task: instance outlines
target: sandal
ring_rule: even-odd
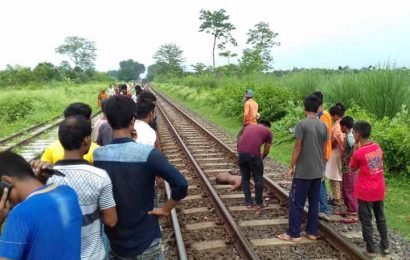
[[[277,236],[277,238],[281,240],[290,242],[297,243],[302,241],[302,237],[294,238],[290,237],[287,233],[283,233]]]
[[[306,233],[308,232],[303,231],[302,234],[307,238],[310,240],[314,241],[318,239],[318,236],[317,236],[310,234]]]
[[[340,220],[341,223],[350,224],[359,222],[354,218],[343,218],[344,219]]]

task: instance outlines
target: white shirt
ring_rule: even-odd
[[[109,97],[114,96],[115,95],[115,91],[114,88],[108,88],[107,93]]]
[[[60,166],[58,161],[54,167],[66,175],[65,177],[53,176],[48,179],[47,184],[54,183],[60,185],[67,185],[74,189],[77,193],[83,218],[83,224],[81,230],[81,259],[94,260],[103,260],[106,254],[102,240],[100,215],[100,211],[106,209],[116,206],[113,196],[113,190],[111,180],[106,171],[92,166],[85,163],[74,164],[68,165],[61,163],[66,161],[60,161]]]
[[[156,132],[145,122],[141,120],[135,120],[134,129],[135,129],[137,134],[137,138],[135,141],[138,143],[144,144],[148,144],[154,146],[156,141]]]

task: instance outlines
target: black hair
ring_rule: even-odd
[[[105,105],[105,113],[108,121],[110,125],[113,129],[119,129],[128,128],[129,124],[135,117],[136,109],[136,105],[134,101],[130,98],[126,96],[120,95],[110,97]]]
[[[271,124],[269,120],[261,119],[259,120],[259,124],[261,124],[269,128],[271,127]]]
[[[68,117],[61,122],[59,126],[58,133],[59,138],[60,142],[64,149],[69,151],[76,150],[81,148],[81,144],[84,138],[91,136],[92,129],[91,124],[85,117],[79,115],[73,116]]]
[[[0,152],[0,177],[5,175],[6,176],[15,177],[21,180],[22,179],[30,178],[30,177],[34,178],[35,176],[33,171],[31,167],[27,161],[21,156],[13,152],[9,151],[3,151],[5,152]]]
[[[127,91],[128,89],[126,84],[122,84],[120,88],[122,92],[123,91]]]
[[[92,110],[90,106],[84,103],[80,102],[76,102],[69,105],[64,111],[64,117],[66,118],[70,116],[78,115],[82,115],[84,117],[88,120],[90,120],[91,116]]]
[[[320,105],[320,100],[317,96],[313,95],[311,95],[306,98],[305,97],[304,103],[304,107],[305,111],[310,112],[312,112],[316,113]]]
[[[341,127],[342,126],[345,126],[346,128],[351,129],[353,127],[354,123],[354,122],[353,118],[349,116],[346,116],[342,118],[340,122]]]
[[[135,87],[135,91],[138,96],[142,91],[143,91],[140,85],[136,85]]]
[[[323,95],[323,93],[319,91],[317,91],[312,94],[312,95],[316,96],[320,101],[320,105],[323,105],[323,98],[324,100]]]
[[[143,91],[139,94],[138,99],[138,100],[143,99],[149,99],[153,102],[156,102],[157,100],[156,96],[151,92],[149,91]]]
[[[156,105],[155,104],[151,99],[141,99],[139,97],[136,106],[136,116],[138,119],[142,119],[147,117],[150,112],[154,111]]]
[[[365,121],[356,121],[353,126],[353,130],[358,133],[361,138],[365,138],[366,139],[370,137],[371,133],[371,127],[370,123],[369,123]]]
[[[343,104],[341,103],[337,103],[329,109],[329,112],[331,116],[333,116],[337,115],[341,117],[343,117],[345,112],[345,108]]]

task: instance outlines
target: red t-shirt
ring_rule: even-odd
[[[260,147],[264,144],[272,144],[272,134],[268,128],[260,124],[251,124],[244,127],[243,133],[239,139],[238,144],[238,153],[246,153],[250,154],[254,156],[261,156]]]
[[[385,191],[385,182],[383,172],[383,155],[382,151],[380,147],[377,143],[372,142],[367,144],[363,145],[354,152],[350,162],[349,167],[353,170],[359,169],[359,171],[356,186],[354,190],[354,196],[359,199],[365,201],[369,202],[380,201],[384,201]]]

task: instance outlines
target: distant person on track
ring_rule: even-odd
[[[308,239],[316,240],[318,235],[318,222],[320,190],[320,186],[323,176],[325,156],[325,152],[328,138],[328,132],[325,124],[318,119],[316,114],[321,102],[315,95],[311,95],[304,100],[304,107],[306,118],[299,121],[296,125],[294,135],[296,139],[289,170],[288,171],[288,177],[293,179],[291,189],[289,194],[288,211],[289,226],[287,232],[282,234],[278,235],[279,239],[292,242],[299,242],[302,240],[301,233],[301,226],[304,213],[304,208],[307,197],[309,202],[308,218],[305,235]]]
[[[101,106],[101,110],[103,114],[103,116],[98,119],[95,123],[94,126],[94,136],[93,141],[97,143],[99,142],[97,142],[99,135],[99,131],[102,124],[107,123],[108,123],[105,115],[104,108],[105,104],[107,100],[103,100]]]
[[[147,144],[155,146],[156,140],[157,135],[155,130],[149,125],[154,122],[155,116],[154,111],[156,106],[154,102],[149,99],[142,99],[137,102],[136,107],[136,118],[134,126],[135,130],[137,134],[136,143]]]
[[[251,124],[244,128],[243,132],[238,141],[238,162],[242,179],[242,186],[245,197],[245,203],[248,208],[251,208],[255,205],[251,195],[250,184],[250,178],[253,177],[255,184],[255,195],[256,209],[259,210],[264,207],[263,200],[263,173],[264,169],[263,160],[269,153],[272,141],[272,134],[269,128],[271,125],[269,121],[261,119],[259,124]],[[262,145],[264,148],[262,153],[260,152]]]
[[[137,102],[138,98],[138,97],[143,90],[140,85],[136,85],[135,88],[135,93],[136,94],[132,95],[132,100],[133,98],[134,102]]]
[[[111,97],[115,95],[115,90],[113,86],[114,85],[110,85],[107,91],[108,97]]]
[[[4,222],[0,238],[0,259],[58,259],[65,260],[80,259],[82,217],[76,193],[73,189],[65,185],[58,186],[54,184],[45,185],[38,180],[30,166],[21,156],[11,152],[0,152],[0,176],[2,184],[7,184],[13,187],[3,192],[0,203],[0,226]],[[13,210],[9,211],[11,206]]]
[[[240,188],[242,183],[242,177],[231,173],[230,172],[228,173],[224,172],[226,173],[221,173],[216,176],[216,183],[221,184],[227,184],[231,185],[231,188],[228,190],[232,192]],[[253,188],[255,185],[255,184],[253,180],[250,180],[250,184]]]
[[[258,108],[259,108],[258,104],[254,99],[254,92],[250,89],[249,89],[245,91],[244,96],[245,101],[244,108],[243,122],[243,126],[246,126],[252,124],[257,124],[257,120],[259,119]]]
[[[329,180],[332,192],[332,197],[330,200],[330,204],[337,206],[342,205],[342,201],[341,197],[342,193],[341,189],[342,177],[342,155],[344,151],[345,147],[345,134],[341,131],[340,121],[343,117],[345,112],[345,107],[340,103],[338,103],[329,109],[329,112],[334,122],[331,139],[332,143],[332,149],[331,156],[329,160],[326,165],[326,176]]]
[[[358,170],[358,176],[356,185],[354,191],[355,196],[358,200],[359,208],[359,218],[361,222],[362,228],[363,239],[366,244],[367,253],[371,256],[374,256],[376,251],[376,244],[373,237],[372,210],[376,220],[376,226],[381,238],[380,249],[383,254],[390,254],[386,220],[384,212],[384,201],[386,189],[384,177],[383,162],[383,152],[379,145],[373,141],[369,140],[371,133],[371,126],[368,122],[362,121],[357,121],[353,127],[353,134],[358,148],[353,153],[349,166],[352,171]]]
[[[331,156],[332,148],[331,138],[332,134],[332,119],[329,113],[323,109],[323,93],[318,91],[312,94],[317,97],[320,101],[320,105],[317,112],[317,117],[327,126],[328,134],[329,138],[326,144],[325,155],[325,160],[326,158],[325,165],[326,165]],[[320,207],[319,218],[324,219],[322,220],[330,221],[329,214],[328,200],[325,182],[325,172],[324,170],[320,190]]]
[[[135,102],[130,98],[120,95],[110,98],[107,102],[106,107],[107,119],[113,130],[113,139],[111,144],[96,149],[94,153],[95,166],[106,170],[111,178],[114,189],[114,198],[117,204],[118,222],[114,228],[105,227],[111,246],[110,259],[163,259],[161,247],[161,233],[158,221],[158,216],[168,216],[179,200],[186,196],[188,185],[185,179],[168,161],[160,152],[151,145],[135,143],[131,136],[134,129],[136,106]],[[171,185],[171,199],[164,203],[162,208],[154,208],[154,184],[156,174],[162,177]]]
[[[108,98],[108,96],[105,92],[105,90],[101,90],[98,96],[98,107],[101,108],[103,100],[109,99]]]
[[[46,161],[54,165],[57,161],[64,159],[64,149],[59,140],[57,140],[46,148],[41,158],[42,161]],[[86,104],[80,102],[76,102],[69,105],[64,111],[64,117],[66,118],[70,116],[77,115],[81,115],[91,122],[91,117],[92,111],[90,106]],[[87,161],[92,164],[93,162],[93,152],[98,146],[96,143],[92,142],[89,151],[83,158]]]
[[[349,164],[351,157],[353,153],[353,149],[358,149],[355,146],[355,139],[352,130],[354,123],[353,118],[349,116],[344,116],[340,122],[342,132],[346,135],[345,148],[342,157],[342,190],[343,198],[346,208],[346,212],[340,211],[335,213],[339,215],[346,216],[342,221],[344,223],[354,223],[358,221],[357,216],[358,207],[358,203],[357,198],[354,197],[354,189],[356,185],[357,179],[357,174],[349,169]]]
[[[117,222],[117,215],[111,181],[106,171],[92,166],[82,158],[88,151],[91,144],[91,132],[92,130],[90,122],[82,116],[70,116],[60,123],[58,133],[60,142],[64,148],[64,158],[55,164],[54,168],[65,174],[65,177],[55,176],[48,178],[47,184],[67,185],[74,189],[77,193],[83,218],[81,237],[81,259],[100,260],[105,259],[106,253],[103,244],[101,229],[101,221],[104,225],[113,228]],[[44,165],[44,161],[38,161],[33,163],[38,170]]]

